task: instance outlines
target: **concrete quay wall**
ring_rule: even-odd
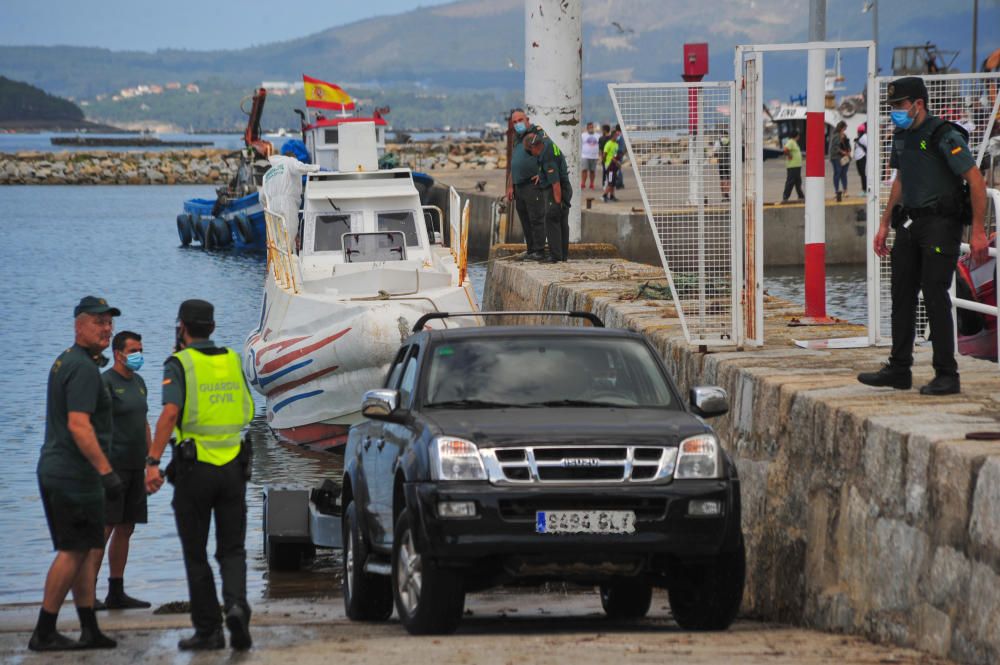
[[[761,618],[865,636],[877,641],[912,647],[963,662],[981,664],[1000,662],[1000,443],[966,440],[967,431],[1000,431],[1000,372],[994,364],[961,357],[963,395],[927,398],[913,391],[868,388],[855,382],[856,371],[877,367],[885,356],[885,349],[819,351],[796,348],[790,337],[859,335],[861,329],[789,329],[787,319],[802,312],[788,303],[772,300],[766,303],[766,344],[762,349],[700,353],[686,344],[671,302],[627,299],[650,275],[650,267],[614,260],[591,260],[549,266],[508,261],[493,261],[487,279],[484,309],[579,309],[597,312],[608,325],[641,331],[661,354],[684,392],[696,384],[716,384],[730,393],[731,412],[711,422],[736,461],[742,481],[744,530],[748,546],[748,573],[743,613]],[[914,386],[931,379],[929,350],[917,350]]]
[[[622,257],[632,261],[659,266],[661,262],[645,212],[625,212],[594,208],[582,210],[582,243],[610,243],[617,247]],[[804,265],[804,206],[800,204],[766,206],[764,210],[764,265],[768,267]],[[831,203],[826,207],[826,259],[828,264],[863,264],[866,259],[867,244],[863,205]],[[488,257],[493,195],[471,191],[460,191],[462,199],[471,201],[470,218],[470,255],[475,261]],[[514,213],[507,240],[512,243],[524,242],[520,224]],[[435,204],[445,208],[447,202],[446,187],[435,185]],[[678,220],[691,216],[679,213]]]

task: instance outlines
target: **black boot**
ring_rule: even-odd
[[[249,650],[252,645],[252,641],[249,631],[249,618],[246,611],[238,605],[234,605],[227,611],[225,622],[230,632],[230,646],[235,650]]]
[[[109,578],[109,590],[105,602],[107,609],[130,609],[151,608],[151,603],[134,598],[125,593],[122,578]]]
[[[890,387],[902,390],[909,390],[912,386],[912,375],[910,369],[898,367],[886,363],[876,372],[859,373],[857,377],[858,381],[866,385],[877,387]]]
[[[81,635],[78,643],[80,649],[102,649],[115,648],[117,645],[117,641],[109,637],[100,631],[93,607],[88,608],[77,607],[81,628]]]
[[[960,378],[958,374],[937,374],[931,382],[920,388],[920,394],[927,395],[947,395],[960,393]]]
[[[36,626],[29,640],[28,648],[33,651],[55,651],[76,650],[81,648],[78,642],[56,631],[56,624],[57,614],[52,614],[41,608]]]
[[[225,639],[221,627],[210,633],[196,633],[191,637],[178,641],[178,649],[186,651],[217,650],[225,648]]]

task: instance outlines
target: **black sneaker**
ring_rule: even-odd
[[[108,608],[104,602],[99,599],[95,598],[94,604],[94,608],[93,608],[95,612],[100,611],[106,611]]]
[[[230,632],[230,646],[235,650],[249,650],[252,645],[252,641],[249,631],[248,623],[249,623],[246,613],[241,606],[234,605],[227,611],[225,620],[226,625]]]
[[[183,651],[219,650],[225,648],[225,639],[221,627],[211,633],[200,634],[196,632],[193,636],[179,641],[178,648]]]
[[[945,395],[958,394],[961,392],[960,387],[960,379],[958,374],[938,374],[931,382],[920,388],[920,394],[925,395]]]
[[[151,608],[151,603],[134,598],[123,592],[115,595],[109,593],[105,600],[103,609],[134,609]],[[95,601],[95,611],[98,609]]]
[[[877,387],[891,387],[895,389],[906,390],[912,388],[912,375],[910,369],[895,367],[886,363],[876,372],[859,373],[857,377],[858,381],[866,385]]]
[[[540,251],[529,252],[525,257],[525,260],[534,261],[542,261],[544,258],[544,253]]]
[[[108,649],[117,647],[117,641],[109,637],[99,630],[88,630],[86,628],[82,630],[78,644],[80,649]]]
[[[56,631],[43,638],[39,634],[37,630],[32,633],[28,644],[28,648],[33,651],[43,652],[50,651],[60,651],[77,650],[82,648],[78,642]]]

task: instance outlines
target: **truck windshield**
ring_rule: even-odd
[[[522,407],[563,406],[574,407],[679,408],[663,374],[648,348],[638,340],[545,336],[534,338],[487,338],[446,341],[431,349],[423,406],[483,408],[507,406]]]

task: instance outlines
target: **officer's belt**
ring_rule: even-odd
[[[917,208],[904,207],[902,212],[904,217],[917,221],[923,218],[932,217],[942,217],[947,218],[953,215],[953,211],[949,211],[939,204]]]

